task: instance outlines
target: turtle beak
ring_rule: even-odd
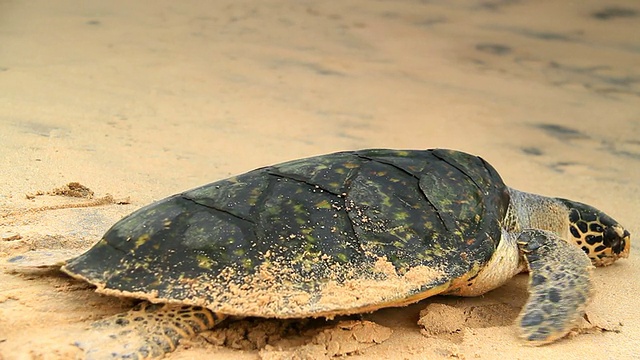
[[[614,224],[606,229],[603,235],[605,241],[605,245],[609,247],[603,254],[603,256],[598,255],[598,259],[593,259],[596,266],[606,266],[610,265],[620,258],[628,258],[630,251],[630,233],[618,224]]]
[[[629,232],[630,231],[624,230],[622,237],[622,241],[624,245],[624,247],[622,251],[619,256],[623,258],[628,258],[629,256],[630,250],[631,236]]]

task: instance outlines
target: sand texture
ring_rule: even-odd
[[[341,357],[352,359],[637,359],[640,340],[640,247],[640,49],[640,4],[636,1],[421,1],[363,0],[319,2],[299,1],[119,1],[0,1],[0,262],[35,251],[45,255],[23,260],[33,266],[19,269],[5,264],[0,270],[0,359],[72,359],[81,355],[73,341],[91,322],[129,309],[133,301],[96,294],[91,286],[38,265],[53,263],[90,247],[115,222],[135,209],[166,196],[258,167],[329,152],[367,148],[453,148],[480,155],[498,170],[506,183],[514,188],[591,203],[616,219],[632,233],[631,257],[594,271],[595,296],[586,310],[586,319],[568,338],[544,347],[528,347],[519,340],[513,323],[527,298],[527,275],[519,275],[502,287],[477,298],[434,297],[406,307],[385,309],[360,316],[300,320],[238,319],[185,342],[166,359],[323,359]]]

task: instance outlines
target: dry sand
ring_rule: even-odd
[[[588,202],[613,215],[635,235],[640,234],[640,9],[637,1],[479,1],[475,2],[363,0],[341,2],[277,1],[135,1],[37,1],[0,1],[0,260],[32,250],[88,248],[115,221],[136,208],[179,191],[270,163],[339,150],[373,147],[412,148],[449,147],[479,154],[491,162],[511,187]],[[166,358],[272,359],[341,356],[398,359],[635,359],[640,341],[640,263],[636,241],[629,259],[595,271],[596,295],[587,312],[590,322],[568,339],[540,348],[525,347],[516,337],[512,322],[526,299],[526,276],[521,276],[479,299],[433,298],[405,308],[385,309],[337,324],[245,320],[188,342]],[[0,271],[0,359],[56,359],[73,357],[72,335],[92,321],[129,307],[129,302],[95,294],[90,287],[57,274],[29,274]],[[73,207],[91,201],[51,191],[75,181],[93,190],[97,207]],[[417,321],[425,306],[433,310],[420,324],[433,324],[422,330]]]

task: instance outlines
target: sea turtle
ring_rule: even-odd
[[[175,195],[142,208],[116,223],[91,250],[64,263],[61,271],[95,285],[99,293],[143,299],[133,310],[94,323],[93,331],[105,331],[104,341],[84,347],[89,357],[156,357],[173,350],[181,339],[215,326],[228,316],[251,316],[273,318],[333,317],[338,315],[368,312],[384,307],[403,306],[437,294],[476,296],[497,288],[521,271],[529,270],[529,298],[516,322],[522,339],[533,345],[549,343],[566,335],[581,317],[592,290],[591,267],[608,265],[630,253],[630,234],[611,217],[584,203],[521,192],[506,186],[494,168],[480,157],[453,150],[402,150],[372,149],[317,156],[262,168]]]

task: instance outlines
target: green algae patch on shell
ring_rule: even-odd
[[[499,222],[504,216],[508,202],[506,188],[493,168],[480,158],[462,153],[442,150],[411,151],[375,150],[344,152],[303,159],[263,168],[187,191],[142,208],[115,224],[91,250],[67,263],[62,270],[99,286],[97,290],[107,294],[133,296],[157,302],[174,302],[206,306],[211,310],[231,315],[273,317],[329,316],[374,310],[379,307],[401,305],[444,291],[454,280],[471,276],[490,259],[500,238]]]

